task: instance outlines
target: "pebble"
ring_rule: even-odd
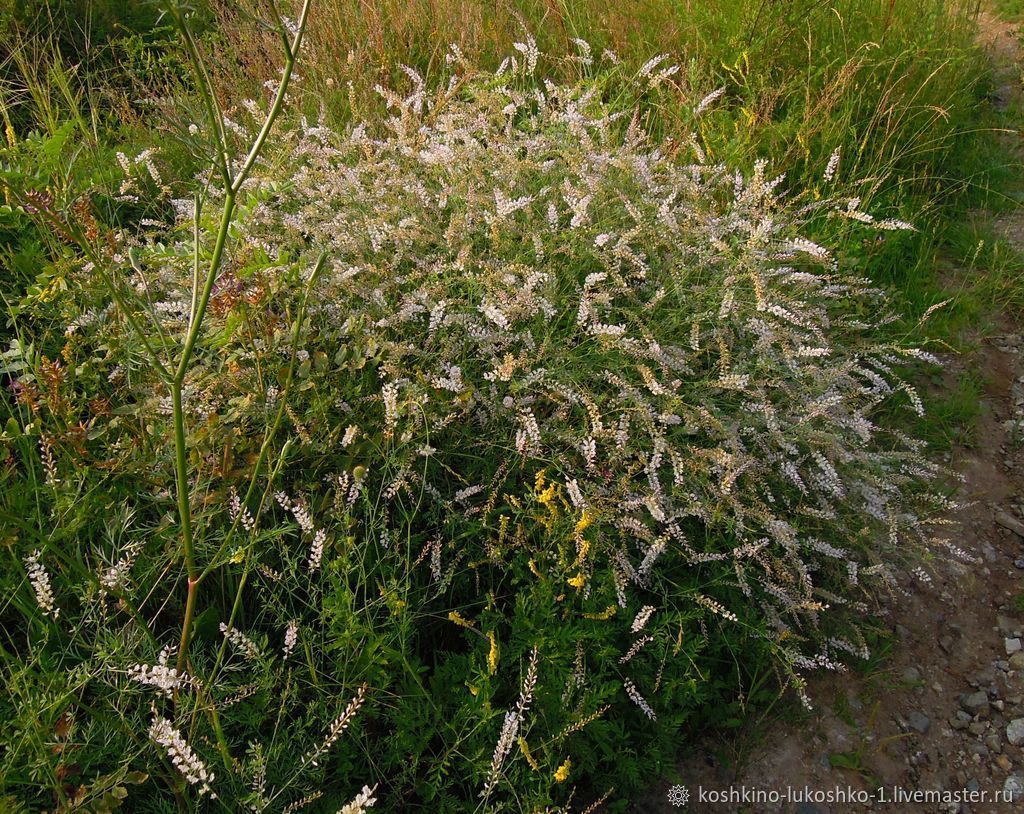
[[[1024,775],[1016,774],[1008,777],[1003,786],[1004,798],[1013,802],[1024,800]]]
[[[1021,638],[1005,638],[1004,644],[1007,655],[1012,655],[1021,651],[1022,647]]]
[[[925,734],[930,730],[931,724],[930,718],[919,711],[915,710],[909,713],[907,717],[907,722],[910,727],[921,734]]]
[[[967,752],[972,755],[976,762],[980,762],[980,760],[984,760],[989,758],[990,752],[986,746],[980,743],[974,742],[969,742],[966,747]]]
[[[1014,670],[1024,670],[1024,652],[1018,652],[1011,656],[1008,661],[1008,668]]]
[[[996,678],[995,672],[992,667],[986,667],[969,680],[970,685],[975,688],[991,685],[995,680]]]
[[[902,671],[902,680],[908,683],[916,683],[921,681],[921,672],[916,666],[909,666]]]
[[[1006,728],[1006,736],[1008,741],[1014,745],[1018,745],[1024,742],[1024,718],[1017,718],[1009,723]]]
[[[996,512],[994,520],[1000,525],[1021,537],[1024,538],[1024,524],[1005,511],[1001,510]]]
[[[961,707],[967,712],[972,715],[978,715],[987,716],[989,712],[989,701],[988,694],[982,690],[976,692],[962,695],[960,699]]]
[[[997,615],[996,621],[997,627],[1001,635],[1005,637],[1018,637],[1024,634],[1024,627],[1019,620],[1005,615]]]
[[[1012,762],[1005,754],[1001,754],[996,758],[995,762],[1002,770],[1008,772],[1012,770],[1013,766]]]

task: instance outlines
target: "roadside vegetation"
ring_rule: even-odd
[[[0,811],[450,811],[623,810],[703,727],[736,727],[784,693],[807,703],[805,677],[873,657],[865,627],[878,591],[925,579],[931,557],[968,557],[944,536],[949,510],[938,456],[970,426],[972,383],[929,397],[939,350],[962,345],[960,328],[1019,300],[1019,256],[967,224],[966,212],[1018,196],[997,116],[987,111],[988,63],[974,43],[976,7],[932,0],[685,3],[373,3],[325,0],[285,9],[274,3],[3,5],[0,272],[4,302],[0,452],[0,670]],[[938,254],[965,259],[974,273],[953,283],[936,270]]]

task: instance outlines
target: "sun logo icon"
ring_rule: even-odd
[[[682,785],[673,785],[668,792],[668,800],[670,804],[676,807],[683,807],[688,803],[690,795],[688,789]]]

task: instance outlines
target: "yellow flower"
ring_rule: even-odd
[[[499,645],[494,631],[488,631],[487,636],[490,642],[490,650],[488,656],[488,670],[491,675],[495,674],[497,669],[499,657]]]
[[[536,760],[530,750],[527,742],[524,737],[520,736],[518,739],[518,743],[524,757],[533,770],[539,770],[539,766]]]
[[[577,589],[582,589],[586,581],[586,580],[582,572],[578,572],[575,576],[567,580],[568,584]]]
[[[457,611],[453,610],[448,615],[449,620],[458,625],[467,628],[472,629],[474,625],[472,622],[466,619]]]
[[[571,767],[571,760],[567,758],[563,764],[554,772],[554,780],[557,782],[563,782],[568,779]]]
[[[587,509],[584,509],[579,520],[576,525],[574,530],[574,534],[579,535],[591,525],[594,520]]]
[[[614,604],[610,604],[603,612],[597,613],[587,613],[583,614],[584,618],[599,620],[607,620],[614,616],[617,612],[618,606]]]

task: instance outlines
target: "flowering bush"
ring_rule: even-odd
[[[731,650],[770,660],[782,679],[803,695],[803,674],[867,649],[834,605],[859,604],[873,586],[889,583],[933,541],[927,516],[944,502],[919,487],[937,473],[892,412],[921,402],[898,371],[926,354],[884,338],[885,295],[804,233],[809,223],[840,218],[850,236],[910,227],[861,212],[857,201],[786,199],[763,163],[748,177],[707,159],[697,140],[654,144],[635,109],[607,101],[605,73],[568,87],[533,80],[537,51],[529,41],[494,74],[456,73],[445,87],[430,88],[413,72],[404,98],[382,89],[393,115],[341,133],[304,119],[284,134],[241,186],[226,257],[183,389],[197,500],[197,557],[218,587],[200,590],[197,637],[185,672],[169,666],[166,616],[181,610],[167,594],[171,463],[159,440],[170,433],[169,392],[141,357],[124,309],[102,303],[70,322],[68,353],[100,388],[105,407],[81,445],[57,444],[45,413],[48,396],[84,401],[70,374],[51,387],[23,376],[18,397],[43,439],[49,489],[70,496],[100,465],[136,482],[137,496],[118,533],[86,553],[96,586],[71,600],[66,581],[49,578],[45,553],[30,554],[31,581],[53,636],[69,636],[73,618],[125,628],[122,646],[72,658],[103,676],[107,703],[129,722],[129,765],[165,775],[171,763],[202,800],[237,800],[262,812],[286,792],[293,805],[341,802],[399,810],[532,809],[628,791],[656,771],[674,732],[735,679]],[[194,315],[193,283],[211,214],[178,200],[176,223],[156,226],[107,260],[136,293],[158,355],[180,345]],[[674,71],[654,59],[635,77],[639,93],[653,93]],[[148,705],[170,697],[181,705],[176,723]],[[694,107],[695,119],[717,99],[714,93]],[[269,453],[269,475],[255,466]],[[827,175],[843,170],[836,153]]]

